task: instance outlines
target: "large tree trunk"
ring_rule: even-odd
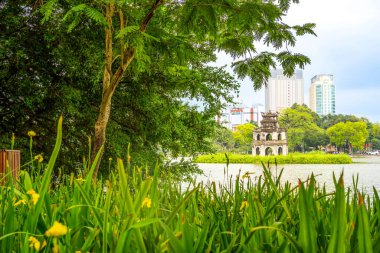
[[[94,180],[97,176],[97,174],[104,151],[106,138],[106,129],[109,119],[110,115],[112,98],[116,85],[114,87],[112,84],[112,75],[113,77],[112,68],[113,55],[112,34],[112,19],[114,12],[115,8],[113,3],[108,3],[106,6],[106,17],[107,25],[105,28],[105,61],[104,65],[102,97],[101,103],[97,120],[95,124],[94,140],[94,144],[92,152],[91,161],[91,165],[94,161],[96,156],[102,146],[103,148],[97,161],[96,167],[93,176]]]
[[[98,158],[93,176],[94,179],[96,179],[102,157],[105,149],[106,135],[106,130],[110,115],[112,99],[113,94],[123,77],[124,73],[135,57],[135,49],[129,47],[125,48],[124,41],[122,38],[120,41],[120,62],[117,70],[113,73],[112,68],[113,60],[113,47],[112,20],[115,10],[115,3],[111,1],[106,4],[106,19],[107,25],[105,28],[105,62],[103,80],[103,87],[102,98],[98,117],[95,126],[94,144],[93,146],[91,158],[91,164],[93,163],[97,154],[102,146],[104,146]],[[140,24],[140,31],[145,32],[146,28],[153,16],[155,11],[160,5],[162,0],[156,0]],[[122,10],[119,10],[120,29],[124,29],[124,19]]]
[[[106,138],[106,129],[109,119],[110,115],[113,90],[110,89],[103,95],[100,108],[99,114],[96,123],[95,122],[94,143],[92,153],[91,162],[94,162],[96,156],[102,146],[103,146],[103,148],[101,152],[97,161],[96,167],[94,172],[93,177],[96,178],[97,174],[104,151]]]

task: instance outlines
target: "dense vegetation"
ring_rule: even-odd
[[[194,162],[201,163],[243,163],[262,164],[260,163],[269,164],[267,163],[274,164],[274,163],[281,164],[348,164],[353,162],[350,156],[343,154],[336,155],[320,153],[310,153],[306,154],[296,153],[292,153],[288,155],[272,156],[257,156],[236,154],[216,153],[217,154],[203,155],[199,156],[194,159]]]
[[[353,189],[345,189],[342,175],[338,180],[334,177],[335,191],[330,193],[324,188],[318,188],[313,175],[305,182],[301,182],[297,185],[280,185],[280,177],[273,177],[267,168],[263,167],[263,175],[254,182],[248,174],[234,179],[226,186],[214,184],[192,183],[187,186],[181,184],[170,176],[164,179],[158,177],[159,167],[155,168],[153,176],[149,170],[130,166],[130,162],[119,159],[116,167],[112,167],[109,180],[93,183],[92,176],[95,166],[88,168],[87,177],[81,178],[62,174],[52,180],[51,176],[56,169],[55,163],[62,140],[61,125],[59,125],[56,146],[47,165],[43,162],[39,163],[42,173],[36,172],[30,174],[23,172],[19,181],[14,186],[12,177],[8,177],[8,182],[1,188],[0,237],[0,247],[3,252],[76,252],[273,252],[345,252],[372,253],[380,247],[379,218],[380,200],[376,189],[372,198],[358,191],[355,179]]]
[[[287,129],[287,139],[290,152],[309,152],[315,150],[323,150],[327,144],[332,144],[336,146],[339,152],[351,153],[355,151],[362,152],[365,148],[370,149],[380,149],[380,123],[371,123],[367,118],[361,118],[351,115],[330,115],[320,116],[305,105],[294,104],[291,108],[287,108],[280,113],[279,120],[280,126]],[[239,126],[238,131],[233,132],[223,127],[218,128],[213,140],[215,152],[231,152],[244,154],[245,153],[251,152],[252,134],[247,131],[248,128],[254,128],[254,125],[249,123]],[[237,136],[241,136],[244,131],[244,143],[242,138],[238,139]]]
[[[290,150],[306,152],[313,150],[318,150],[330,143],[335,145],[342,152],[352,153],[354,150],[359,151],[363,151],[366,143],[374,143],[373,149],[378,148],[376,144],[376,138],[380,138],[379,124],[373,124],[365,118],[358,118],[352,115],[332,115],[320,116],[304,105],[300,105],[294,104],[291,108],[285,109],[281,114],[279,118],[280,126],[287,128],[287,136]]]
[[[94,154],[103,142],[106,157],[122,155],[130,142],[135,164],[154,163],[166,156],[188,155],[195,152],[210,151],[211,145],[210,138],[214,132],[215,125],[214,118],[232,98],[238,87],[236,80],[221,67],[210,67],[209,63],[215,61],[217,52],[222,50],[235,60],[230,64],[239,78],[251,77],[255,88],[260,88],[270,74],[269,69],[274,67],[277,61],[289,76],[296,67],[302,67],[310,61],[305,55],[290,52],[298,36],[313,34],[314,24],[297,25],[289,26],[282,21],[293,1],[235,1],[216,0],[156,1],[150,0],[128,1],[89,1],[85,0],[63,1],[52,0],[44,1],[7,1],[0,2],[0,116],[0,146],[6,146],[12,133],[16,136],[16,147],[27,152],[28,143],[22,141],[30,129],[38,133],[35,138],[36,152],[48,154],[54,144],[50,137],[54,129],[54,123],[60,114],[64,116],[66,134],[59,163],[66,171],[75,170],[87,151],[82,144],[91,136]],[[276,52],[260,52],[254,45],[261,42],[274,47]],[[107,159],[102,159],[103,171],[107,170]]]

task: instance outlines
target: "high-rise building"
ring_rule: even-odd
[[[335,86],[333,82],[333,75],[328,75],[324,74],[322,75],[318,75],[314,76],[311,80],[311,85],[309,91],[310,104],[310,108],[318,114],[320,115],[335,114]]]
[[[283,74],[283,70],[271,70],[271,76],[268,80],[267,84],[265,88],[265,111],[279,112],[286,108],[290,107],[295,103],[303,105],[304,101],[304,83],[303,74],[301,70],[296,70],[293,76],[288,77]]]

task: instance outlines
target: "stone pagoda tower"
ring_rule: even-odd
[[[286,131],[284,128],[280,128],[278,124],[278,114],[270,111],[267,113],[262,113],[261,127],[255,128],[253,132],[253,140],[252,153],[254,156],[281,155],[288,155],[288,147],[286,137]]]

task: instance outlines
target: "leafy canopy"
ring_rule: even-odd
[[[326,133],[330,137],[330,141],[334,143],[338,146],[344,146],[347,141],[349,145],[356,149],[363,150],[365,142],[368,136],[367,125],[365,122],[351,122],[341,122],[327,129]]]

